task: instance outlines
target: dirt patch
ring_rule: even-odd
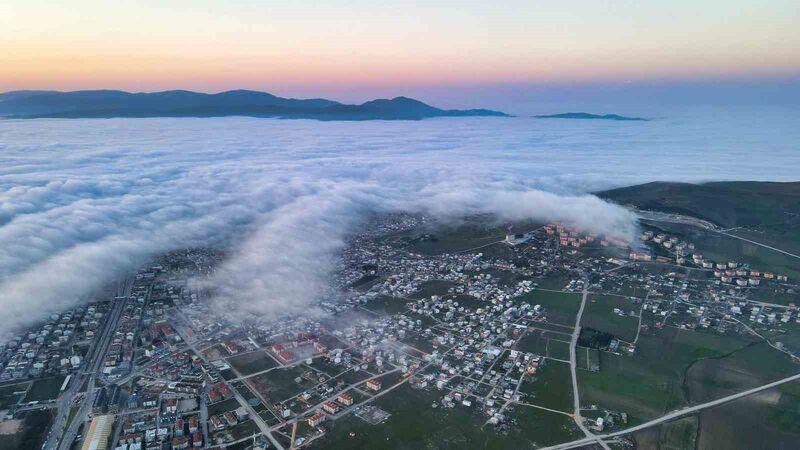
[[[21,420],[8,420],[0,422],[0,435],[13,435],[17,433],[20,429],[22,425],[23,421]]]

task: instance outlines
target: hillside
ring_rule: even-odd
[[[800,182],[781,183],[775,182],[715,182],[700,184],[655,182],[600,192],[597,195],[620,204],[631,205],[641,209],[652,210],[689,215],[709,221],[726,228],[735,227],[770,226],[776,225],[791,226],[800,225]]]
[[[284,98],[263,92],[243,90],[236,90],[210,94],[179,90],[148,93],[133,93],[109,90],[60,92],[50,91],[17,91],[0,94],[0,117],[23,118],[101,118],[124,117],[210,117],[233,116],[270,117],[293,119],[340,120],[418,120],[435,117],[484,116],[507,116],[503,113],[483,109],[461,110],[444,110],[407,97],[374,100],[358,105],[349,105],[326,99],[298,99]]]
[[[572,113],[567,113],[547,115],[539,115],[535,118],[546,119],[576,119],[599,120],[628,121],[647,121],[648,119],[637,117],[630,117],[613,114],[609,114],[601,115],[582,112],[574,112]]]

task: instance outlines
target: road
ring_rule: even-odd
[[[636,213],[642,218],[649,220],[687,224],[692,225],[733,238],[737,239],[778,252],[788,256],[800,259],[800,255],[795,254],[755,241],[732,234],[707,221],[689,216],[674,214],[661,213],[654,211],[636,210]]]
[[[575,326],[572,335],[570,347],[570,366],[573,390],[574,410],[573,418],[576,424],[585,435],[590,442],[596,442],[606,450],[610,450],[607,444],[596,438],[585,426],[580,411],[580,402],[577,375],[577,360],[576,351],[581,328],[580,324],[582,316],[589,293],[588,288],[588,280],[584,278],[584,285],[581,303],[577,314]]]
[[[592,444],[597,439],[608,439],[638,431],[706,409],[717,406],[787,383],[800,380],[800,373],[792,376],[779,380],[745,391],[705,403],[671,412],[657,419],[652,420],[631,428],[612,433],[595,435],[591,438],[586,438],[545,448],[542,450],[562,450],[574,448]]]
[[[745,238],[722,231],[718,231],[714,230],[719,234],[720,234],[737,239],[756,245],[781,253],[788,256],[800,259],[800,255],[795,254],[761,243]]]
[[[234,387],[228,386],[241,406],[245,408],[250,416],[261,432],[271,443],[277,449],[284,450],[284,448],[272,433],[269,427],[254,409]],[[203,363],[210,364],[203,353],[198,350],[196,346],[198,339],[184,335],[182,327],[176,327],[176,330],[189,350],[193,351]],[[203,430],[206,435],[206,445],[210,444],[207,437],[207,409],[201,405],[201,416],[204,426]],[[176,314],[180,315],[189,323],[186,317],[182,313],[179,308],[175,307]]]
[[[100,336],[96,338],[92,348],[89,353],[90,357],[85,360],[86,368],[74,373],[68,389],[63,393],[59,399],[58,411],[49,435],[42,450],[68,450],[76,437],[81,425],[86,419],[94,399],[95,376],[99,371],[123,310],[125,302],[120,300],[112,300],[112,305]],[[59,443],[59,438],[68,416],[71,401],[82,385],[88,379],[86,396],[72,422],[64,432],[63,437]],[[128,297],[133,283],[126,279],[120,286],[117,296]]]

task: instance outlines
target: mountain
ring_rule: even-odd
[[[542,115],[536,116],[536,118],[549,119],[591,119],[604,120],[627,121],[647,121],[648,119],[637,117],[628,117],[615,114],[610,114],[600,115],[582,112],[575,113],[566,113],[550,115]]]
[[[124,117],[210,117],[233,116],[270,117],[293,119],[342,120],[418,120],[434,117],[482,116],[508,116],[501,112],[482,109],[462,110],[443,110],[406,97],[374,100],[358,105],[350,105],[324,99],[295,99],[279,97],[268,93],[248,90],[235,90],[212,94],[180,90],[146,93],[134,93],[112,90],[86,90],[68,92],[46,91],[16,91],[0,94],[0,117],[17,118],[101,118]]]

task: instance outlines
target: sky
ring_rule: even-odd
[[[623,92],[639,99],[657,92],[664,99],[708,93],[716,99],[724,98],[727,88],[767,102],[787,101],[780,93],[788,88],[796,101],[800,82],[800,3],[795,0],[662,0],[454,1],[346,1],[340,0],[289,2],[254,0],[224,1],[198,0],[137,1],[69,0],[7,0],[0,3],[0,91],[23,89],[54,89],[65,90],[109,88],[137,91],[188,89],[210,92],[241,88],[263,90],[282,95],[300,97],[322,96],[351,102],[406,94],[448,106],[501,106],[555,96],[568,98],[573,89],[600,100]]]

